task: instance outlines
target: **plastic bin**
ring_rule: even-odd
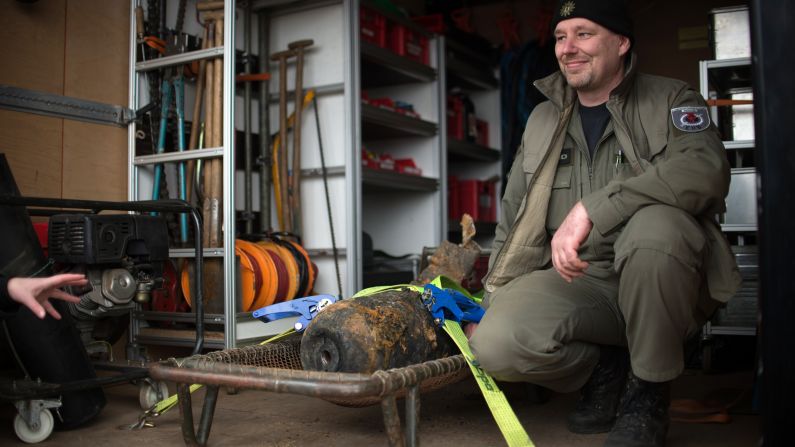
[[[389,29],[390,37],[389,41],[390,49],[397,54],[427,65],[429,62],[429,48],[428,39],[418,33],[398,24],[390,24]]]
[[[360,7],[360,34],[362,39],[384,48],[387,48],[386,33],[386,20],[384,16],[377,12],[367,7]]]

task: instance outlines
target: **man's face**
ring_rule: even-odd
[[[598,92],[606,89],[608,94],[620,81],[623,77],[623,56],[629,51],[630,43],[628,38],[621,36],[590,20],[582,18],[572,18],[558,23],[554,33],[556,42],[555,51],[560,68],[568,83],[575,89],[582,92]]]

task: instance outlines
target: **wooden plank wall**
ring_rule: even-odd
[[[51,0],[29,3],[12,0],[0,0],[0,61],[0,83],[13,86],[112,104],[126,105],[128,93],[129,45],[129,1],[73,0]],[[22,195],[97,200],[127,200],[127,129],[30,114],[0,110],[0,150],[8,159]]]

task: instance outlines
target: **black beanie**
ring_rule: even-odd
[[[573,18],[584,18],[592,21],[618,34],[628,37],[633,44],[634,41],[633,25],[628,13],[626,0],[559,0],[551,26],[553,32],[559,22]]]

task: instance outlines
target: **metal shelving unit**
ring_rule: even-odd
[[[751,113],[752,105],[735,105],[731,106],[714,106],[710,107],[711,117],[723,134],[725,147],[732,165],[730,190],[726,200],[727,212],[720,217],[722,230],[737,241],[732,247],[743,281],[741,288],[737,293],[705,326],[702,332],[703,339],[708,340],[714,335],[756,335],[756,311],[758,304],[758,259],[755,241],[757,228],[756,209],[756,170],[753,163],[754,155],[753,124]],[[700,61],[700,91],[705,100],[751,99],[752,86],[750,57],[734,59]],[[747,116],[741,115],[738,110],[746,112]],[[704,358],[709,359],[709,354],[705,353]]]
[[[458,41],[445,37],[444,42],[445,69],[444,73],[447,90],[458,88],[468,95],[474,105],[476,116],[488,123],[489,129],[488,146],[447,136],[445,140],[447,175],[454,176],[461,180],[477,180],[500,179],[502,151],[494,148],[501,147],[501,112],[499,82],[489,60]],[[474,216],[476,221],[477,241],[484,248],[490,247],[493,239],[496,223],[481,220],[479,216]],[[458,221],[460,216],[450,215],[448,229],[448,239],[459,240],[461,231]],[[499,197],[494,197],[495,202],[499,203]],[[495,190],[500,190],[498,185]]]
[[[357,118],[360,131],[356,150],[360,184],[357,192],[360,232],[367,232],[372,238],[375,249],[398,255],[418,255],[426,246],[438,246],[446,236],[446,223],[444,207],[444,147],[446,135],[441,130],[445,125],[443,63],[441,37],[433,35],[407,18],[382,10],[374,1],[353,1],[355,35],[360,36],[359,8],[365,6],[382,14],[389,24],[402,26],[428,41],[428,65],[357,38],[359,100]],[[411,158],[422,171],[422,175],[408,175],[389,170],[372,169],[361,165],[361,152],[363,148],[375,154],[389,154],[396,159]],[[370,99],[383,97],[412,104],[419,118],[369,104],[361,99],[364,90]]]
[[[152,167],[157,164],[167,164],[195,160],[222,159],[223,185],[222,207],[223,226],[222,246],[205,248],[202,252],[205,258],[221,258],[223,275],[223,314],[204,314],[204,325],[212,325],[223,330],[205,332],[205,348],[210,349],[232,348],[252,335],[244,328],[251,317],[239,312],[236,300],[236,263],[234,248],[236,234],[234,200],[235,189],[233,152],[236,93],[234,79],[235,40],[237,20],[224,20],[225,45],[137,63],[136,54],[138,50],[135,17],[136,2],[131,2],[130,19],[130,46],[129,103],[131,109],[140,109],[148,100],[142,93],[146,73],[158,69],[177,66],[200,59],[215,58],[223,61],[222,146],[153,155],[137,155],[136,150],[136,125],[132,122],[129,127],[128,146],[128,198],[132,201],[150,199],[147,195],[152,188]],[[130,343],[137,350],[138,345],[151,344],[177,346],[191,346],[197,335],[195,330],[187,329],[176,330],[145,323],[162,321],[183,322],[194,321],[195,313],[165,313],[138,309],[131,314]],[[194,257],[193,248],[174,248],[169,249],[170,256],[175,259]],[[224,3],[224,17],[236,17],[236,3],[232,0]],[[260,336],[277,331],[275,327],[266,327],[260,327]]]

